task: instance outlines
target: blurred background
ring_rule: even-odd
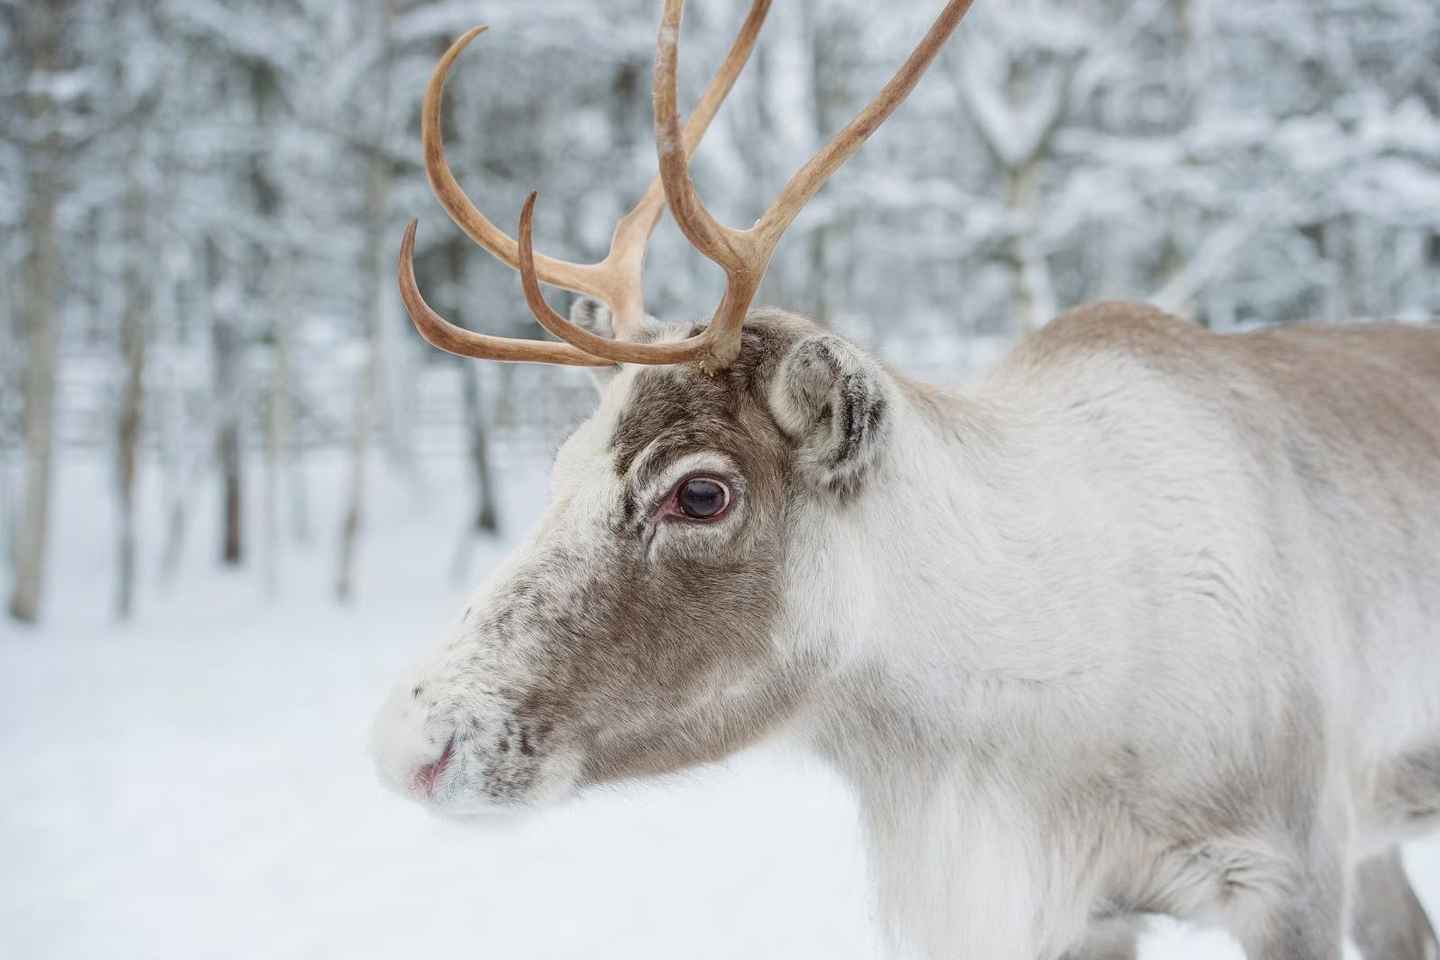
[[[451,74],[444,116],[449,158],[467,192],[512,232],[525,193],[538,188],[537,247],[562,258],[595,260],[655,170],[649,101],[657,0],[0,0],[0,543],[0,771],[0,952],[8,956],[393,956],[398,950],[502,950],[513,956],[876,956],[850,802],[825,772],[763,751],[679,782],[603,795],[499,837],[455,829],[382,794],[364,759],[365,727],[389,679],[439,635],[460,597],[500,559],[541,508],[550,453],[594,403],[589,379],[571,370],[462,362],[425,346],[408,326],[392,277],[402,224],[420,217],[417,270],[430,302],[452,319],[485,332],[537,337],[516,278],[452,227],[425,185],[418,134],[419,97],[437,56],[462,29],[489,23]],[[1220,331],[1266,324],[1440,317],[1440,9],[1430,0],[980,0],[912,97],[808,207],[782,243],[760,300],[811,314],[917,377],[954,384],[972,378],[1060,309],[1095,298],[1147,299]],[[701,193],[723,219],[749,223],[799,164],[879,89],[937,12],[940,1],[777,0],[758,49],[693,161]],[[722,279],[665,221],[652,244],[646,285],[650,311],[673,320],[708,316]],[[693,0],[681,52],[682,103],[694,102],[749,6],[742,0]],[[1229,948],[1174,932],[1150,956],[1219,956]],[[1440,854],[1417,847],[1425,897],[1440,906]]]

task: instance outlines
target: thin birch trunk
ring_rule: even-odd
[[[36,83],[23,100],[31,130],[48,127],[42,141],[27,153],[31,165],[25,197],[24,228],[29,242],[22,268],[22,312],[26,353],[23,424],[25,465],[21,510],[15,533],[15,576],[9,604],[10,615],[21,622],[35,622],[40,616],[46,570],[53,467],[54,420],[60,326],[59,253],[56,216],[62,151],[54,111],[45,83]],[[60,27],[63,15],[61,3],[31,8],[26,19],[32,35],[20,45],[31,50],[31,72],[38,76],[60,67]]]
[[[385,301],[394,294],[390,287],[388,235],[385,228],[392,171],[387,160],[376,153],[367,161],[366,205],[366,246],[364,268],[372,289],[365,321],[365,357],[357,385],[350,450],[349,494],[341,526],[334,590],[338,602],[348,603],[355,595],[358,546],[365,515],[368,463],[379,364],[380,327],[386,318]],[[386,1],[381,25],[382,69],[388,71],[390,62],[390,26],[394,11],[391,0]],[[378,83],[383,96],[378,107],[379,125],[382,130],[389,113],[389,84],[382,80]]]
[[[279,502],[280,498],[281,418],[280,410],[284,388],[278,357],[280,350],[277,343],[272,343],[272,363],[270,393],[267,404],[264,435],[264,494],[262,518],[262,535],[264,542],[263,580],[265,592],[272,599],[278,594],[280,573]]]
[[[452,562],[451,578],[459,582],[467,575],[474,549],[479,537],[498,534],[499,527],[494,484],[488,453],[488,441],[480,398],[478,364],[463,364],[460,369],[464,422],[468,456],[474,488],[474,504],[471,522],[462,530]]]
[[[127,248],[124,270],[124,304],[121,317],[120,342],[125,374],[117,422],[116,483],[118,513],[116,617],[125,621],[133,615],[137,559],[136,486],[143,420],[145,367],[147,339],[146,318],[149,308],[140,256],[144,243],[146,198],[136,172],[132,170],[124,201],[124,238]]]
[[[235,320],[228,310],[216,310],[212,329],[217,401],[217,450],[221,479],[221,512],[222,538],[220,559],[225,566],[239,566],[244,560],[244,486],[241,435],[241,391],[238,368],[240,351]],[[206,291],[206,295],[213,295],[213,291]]]
[[[263,521],[263,534],[265,541],[264,585],[267,595],[273,598],[279,593],[283,561],[283,541],[281,527],[283,488],[294,475],[289,469],[291,458],[291,434],[290,349],[291,317],[279,315],[271,326],[271,373],[265,423],[265,497]],[[290,267],[291,260],[287,259],[275,265],[278,295],[273,299],[278,305],[293,302],[293,274]]]
[[[14,271],[0,271],[0,310],[4,311],[0,323],[0,396],[17,388],[21,381],[23,366],[21,319],[21,284]],[[7,575],[13,573],[15,562],[17,502],[13,462],[19,447],[19,435],[0,434],[0,567]],[[0,242],[0,257],[4,263],[18,263],[22,258],[23,242],[16,231]]]
[[[373,337],[367,337],[367,354],[356,388],[350,449],[349,494],[341,526],[339,550],[334,589],[338,602],[347,603],[353,598],[355,589],[358,543],[363,523],[371,424],[373,418],[372,399],[375,390],[374,359],[375,344]]]
[[[161,426],[161,456],[164,472],[164,532],[159,565],[161,583],[170,583],[177,572],[184,545],[190,472],[186,404],[186,383],[181,371],[187,358],[183,328],[180,319],[181,284],[173,269],[167,267],[156,298],[157,327],[168,346],[169,362],[158,366],[164,387],[163,416]]]

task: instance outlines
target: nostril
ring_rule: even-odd
[[[412,779],[411,790],[427,797],[433,797],[436,785],[452,759],[454,751],[455,738],[453,734],[446,744],[439,758],[433,762],[422,765],[416,771]]]

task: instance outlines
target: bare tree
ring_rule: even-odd
[[[1013,10],[991,11],[992,35],[971,42],[960,64],[963,79],[957,87],[966,100],[977,131],[1001,174],[1004,206],[1011,221],[1002,257],[1011,272],[1013,313],[1022,331],[1036,329],[1056,313],[1057,303],[1046,252],[1032,227],[1040,200],[1039,184],[1055,133],[1066,118],[1076,66],[1086,48],[1074,38],[1079,28],[1039,30],[1037,20],[1064,21],[1066,15],[1056,7],[1023,7],[1026,16],[1012,16]]]
[[[144,385],[150,302],[147,273],[141,259],[145,244],[146,195],[132,158],[123,205],[123,226],[127,248],[123,274],[124,302],[121,319],[120,344],[124,374],[116,430],[116,488],[118,505],[116,616],[127,620],[133,613],[137,560],[136,479],[140,450],[145,392]]]
[[[387,318],[387,297],[393,302],[388,270],[390,237],[385,230],[393,170],[391,162],[381,150],[371,150],[366,158],[364,275],[375,285],[365,316],[365,356],[355,395],[350,451],[350,487],[341,526],[334,587],[337,600],[347,603],[354,595],[358,543],[363,524],[367,487],[367,471],[380,371],[381,328]],[[389,70],[392,47],[391,23],[395,12],[392,0],[386,0],[381,20],[379,70]],[[377,109],[376,142],[381,142],[388,115],[390,84],[383,79],[378,82],[381,103]]]
[[[474,492],[471,521],[462,529],[452,564],[451,575],[457,582],[468,574],[471,556],[478,539],[483,536],[494,536],[500,531],[494,480],[490,465],[488,433],[480,401],[479,378],[479,365],[466,363],[460,367],[462,401],[467,452]]]
[[[234,304],[227,300],[212,310],[211,327],[216,413],[216,452],[220,469],[222,537],[220,559],[225,566],[238,566],[244,558],[244,485],[241,430],[242,382],[239,367],[242,343]],[[204,254],[208,262],[207,274],[213,278],[218,274],[219,253],[214,240],[208,239]]]
[[[154,301],[159,340],[169,354],[170,362],[157,366],[163,402],[160,414],[160,448],[164,477],[164,529],[159,566],[161,582],[172,582],[178,570],[183,551],[188,515],[188,499],[194,474],[199,470],[199,458],[191,454],[187,418],[188,385],[184,376],[182,359],[188,346],[180,316],[180,302],[184,286],[173,267],[167,266]]]
[[[292,406],[290,390],[290,317],[276,316],[272,322],[269,394],[266,407],[265,436],[265,503],[264,510],[265,542],[265,582],[267,593],[273,595],[278,592],[281,560],[280,511],[282,473],[293,461],[292,434]],[[282,289],[288,287],[289,266],[279,265]],[[289,470],[286,479],[296,481],[296,471]],[[283,295],[278,299],[283,303],[287,298]]]
[[[11,461],[16,438],[12,412],[18,404],[14,385],[20,382],[23,363],[22,336],[18,327],[20,312],[20,284],[9,270],[0,272],[0,330],[0,569],[8,573],[13,569],[17,509]],[[19,243],[18,230],[0,244],[0,257],[6,262],[19,261],[11,249]]]
[[[386,13],[352,0],[0,2],[0,197],[0,531],[11,614],[34,620],[43,604],[48,524],[61,515],[59,436],[86,446],[113,442],[115,606],[122,616],[134,601],[138,547],[155,548],[165,578],[180,566],[201,490],[218,498],[220,543],[198,545],[230,566],[255,558],[258,577],[274,590],[307,523],[302,457],[318,446],[342,451],[339,490],[313,498],[309,526],[325,538],[326,589],[354,596],[380,469],[423,494],[424,436],[464,445],[464,482],[442,493],[466,499],[452,567],[461,571],[481,537],[505,519],[490,475],[497,436],[523,450],[580,409],[568,375],[517,367],[461,371],[423,352],[399,314],[392,274],[400,210],[421,215],[419,266],[455,314],[488,333],[535,333],[510,277],[485,262],[455,263],[460,233],[425,206],[414,111],[438,48],[472,23],[473,10],[441,0],[388,0]],[[811,314],[910,368],[957,380],[977,372],[1010,339],[1064,307],[1095,298],[1142,297],[1216,327],[1367,315],[1419,320],[1440,314],[1440,71],[1440,33],[1430,0],[1275,0],[1264,9],[1204,0],[1015,0],[998,11],[978,4],[968,36],[939,62],[955,82],[928,84],[804,215],[767,274],[761,299]],[[512,224],[523,194],[540,188],[539,246],[570,257],[594,257],[655,163],[646,82],[653,58],[654,4],[641,0],[503,10],[451,77],[445,124],[460,177],[488,213]],[[775,6],[771,30],[693,166],[727,219],[751,217],[804,155],[837,130],[929,17],[919,8],[876,20],[861,0],[804,0]],[[692,318],[722,280],[663,222],[651,257],[654,312],[669,319]],[[682,101],[690,103],[747,0],[715,0],[690,12],[696,55],[681,59]],[[149,440],[157,439],[163,522],[147,532],[142,507]],[[418,406],[439,379],[459,387],[453,409]],[[91,375],[97,348],[119,358],[117,377]]]
[[[22,98],[27,130],[36,138],[27,150],[24,226],[28,240],[22,270],[21,310],[27,359],[24,372],[24,427],[25,471],[21,510],[14,537],[15,577],[9,605],[10,615],[23,622],[35,622],[40,614],[46,568],[53,465],[54,416],[60,329],[59,248],[56,213],[61,190],[61,168],[64,158],[56,107],[50,92],[49,75],[62,67],[61,39],[69,5],[63,1],[24,5],[18,12],[21,38],[18,54],[28,57],[26,91]]]

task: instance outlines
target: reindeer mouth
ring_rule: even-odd
[[[437,783],[449,765],[454,755],[455,737],[453,734],[446,744],[439,758],[418,768],[412,778],[411,791],[433,800]]]

